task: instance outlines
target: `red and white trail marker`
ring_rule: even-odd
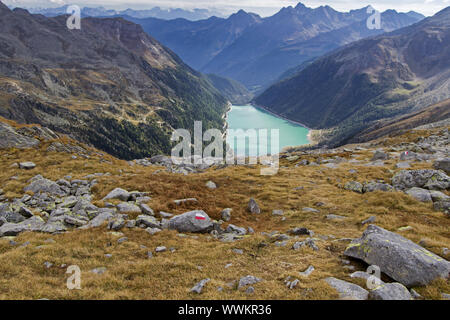
[[[200,220],[206,220],[206,217],[199,213],[197,213],[195,217],[195,219]]]

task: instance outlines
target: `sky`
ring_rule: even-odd
[[[225,15],[233,13],[240,9],[257,13],[263,16],[271,15],[277,12],[283,7],[296,5],[299,1],[285,0],[130,0],[126,1],[122,0],[0,0],[9,5],[27,7],[51,7],[65,5],[63,4],[94,7],[101,6],[113,9],[124,9],[128,8],[139,9],[149,9],[156,6],[164,8],[181,8],[185,9],[202,8],[218,10]],[[432,15],[450,5],[450,0],[372,0],[368,1],[362,0],[303,0],[302,3],[309,7],[314,8],[323,5],[328,5],[339,11],[347,11],[371,5],[377,10],[382,11],[389,9],[394,9],[401,12],[416,11],[428,16]]]

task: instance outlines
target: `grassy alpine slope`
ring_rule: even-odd
[[[449,259],[450,235],[450,222],[443,212],[435,211],[430,203],[420,202],[401,192],[375,192],[360,194],[342,188],[349,181],[391,180],[397,170],[398,156],[401,149],[413,145],[422,137],[435,136],[439,137],[446,132],[440,129],[411,131],[403,135],[379,140],[363,145],[351,145],[341,149],[318,152],[287,154],[283,156],[279,173],[272,177],[260,176],[258,167],[231,166],[224,168],[213,167],[199,173],[184,175],[171,173],[158,166],[145,167],[127,162],[86,147],[83,158],[80,154],[48,151],[54,140],[42,141],[38,147],[27,149],[0,149],[0,181],[5,199],[23,197],[23,189],[31,178],[39,174],[54,181],[69,175],[74,179],[84,179],[93,173],[110,173],[96,177],[98,183],[92,187],[93,203],[100,207],[106,204],[101,199],[114,188],[148,192],[151,198],[147,204],[157,213],[161,211],[177,214],[196,209],[204,210],[212,219],[220,219],[223,208],[233,208],[230,224],[253,228],[255,232],[235,242],[222,242],[207,234],[187,234],[183,237],[175,231],[164,230],[153,235],[140,228],[124,228],[116,232],[107,229],[106,225],[85,230],[75,230],[59,234],[24,232],[15,237],[0,237],[0,299],[291,299],[337,299],[340,295],[322,279],[331,276],[364,286],[364,280],[348,277],[353,271],[366,269],[366,265],[342,256],[350,238],[359,238],[366,227],[360,223],[372,215],[376,217],[376,225],[400,234],[440,256]],[[307,236],[290,237],[282,247],[280,236],[295,227],[304,227],[314,231],[318,252],[306,246],[298,250],[291,249],[294,242],[304,240]],[[441,299],[441,293],[450,293],[450,286],[447,280],[437,280],[428,286],[414,289],[426,299]],[[82,271],[82,290],[67,290],[66,285],[66,269],[68,265],[78,265]],[[237,289],[237,281],[245,275],[252,275],[264,280],[254,285],[255,293],[249,294],[243,289]],[[392,156],[381,166],[369,165],[375,149],[382,149]],[[255,198],[262,210],[259,216],[246,211],[249,198]],[[191,288],[203,278],[211,278],[201,294],[190,293]],[[34,161],[36,168],[24,171],[13,164],[23,161]],[[432,163],[425,161],[410,161],[411,169],[431,168]],[[198,203],[175,205],[173,199],[198,198]],[[284,281],[289,277],[301,280],[294,289],[287,288]],[[298,273],[307,269],[311,264],[315,269],[309,277],[301,277]],[[330,168],[326,162],[337,157],[341,160],[337,167]],[[206,181],[213,181],[218,186],[213,191],[205,186]],[[284,209],[284,217],[271,215],[274,209]],[[176,249],[158,253],[154,251],[158,246]],[[323,164],[295,166],[303,160]],[[107,268],[103,275],[90,272],[96,268]],[[76,143],[65,137],[57,141],[65,144]],[[345,218],[331,219],[329,214],[339,215]],[[305,212],[306,207],[317,209],[317,212]],[[127,237],[128,241],[117,243],[122,237]],[[153,252],[153,258],[148,258],[148,251]],[[242,249],[241,255],[232,249]]]

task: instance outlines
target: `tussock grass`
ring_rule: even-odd
[[[202,173],[186,176],[167,173],[156,167],[131,166],[126,162],[96,152],[88,159],[72,159],[70,154],[46,152],[47,142],[38,149],[0,151],[0,184],[8,198],[21,197],[29,179],[37,173],[54,180],[70,175],[74,179],[98,172],[111,174],[97,178],[99,183],[93,190],[95,203],[100,204],[103,197],[115,187],[150,192],[152,200],[148,203],[156,212],[163,211],[177,214],[196,209],[204,210],[214,219],[219,219],[223,208],[233,208],[231,223],[239,226],[252,227],[257,233],[234,243],[221,243],[206,235],[199,235],[182,238],[173,231],[164,231],[152,236],[140,229],[123,229],[123,236],[108,231],[105,226],[90,230],[78,230],[59,235],[24,233],[13,239],[19,245],[12,246],[7,238],[0,239],[0,299],[289,299],[335,299],[338,295],[322,279],[332,276],[364,285],[362,281],[348,278],[352,271],[341,261],[347,242],[337,239],[360,237],[364,229],[359,222],[373,215],[378,226],[400,233],[415,242],[425,240],[427,248],[442,257],[442,249],[450,246],[450,223],[443,213],[434,211],[431,204],[421,203],[399,192],[359,194],[341,189],[347,181],[383,180],[389,182],[395,171],[395,160],[388,160],[386,167],[366,167],[362,165],[343,164],[337,169],[329,169],[323,166],[302,166],[295,168],[296,163],[305,158],[314,160],[311,156],[302,158],[295,162],[282,160],[279,174],[270,177],[260,176],[258,167],[230,167],[220,170],[213,168]],[[315,232],[320,250],[316,252],[308,248],[295,251],[291,249],[293,243],[307,237],[292,238],[285,247],[276,247],[274,239],[263,236],[260,232],[283,232],[295,227],[305,227]],[[82,290],[68,290],[66,286],[67,273],[63,265],[79,265],[82,271]],[[417,289],[425,298],[440,299],[440,292],[450,292],[449,281],[437,281],[431,285]],[[245,275],[254,275],[265,280],[255,285],[255,295],[249,295],[238,289],[236,280]],[[411,132],[401,137],[394,137],[379,142],[387,146],[418,137],[431,132]],[[251,215],[245,211],[250,197],[255,198],[262,209],[262,215]],[[200,296],[189,291],[195,283],[204,278],[212,278]],[[33,161],[38,165],[34,170],[26,171],[11,167],[14,162]],[[199,199],[197,204],[174,205],[173,200],[193,197]],[[289,290],[283,281],[289,276],[301,281],[295,289]],[[370,150],[356,152],[356,159],[368,160],[373,156]],[[312,264],[316,270],[306,279],[298,275]],[[272,209],[284,209],[286,220],[272,215]],[[176,250],[156,254],[153,249],[162,245]],[[328,213],[346,216],[346,220],[327,220]],[[102,275],[93,274],[89,270],[104,266],[108,270]],[[350,261],[355,270],[364,270],[367,266],[356,261]],[[211,179],[219,188],[210,191],[204,184]],[[301,210],[305,207],[319,208],[320,213],[306,213]],[[429,163],[413,164],[413,168],[431,168]],[[412,231],[396,231],[403,226],[412,226]],[[128,241],[118,245],[117,240],[125,235]],[[232,252],[234,248],[243,249],[242,255]],[[147,251],[153,251],[154,258],[147,259]],[[46,261],[53,263],[51,269],[44,266]],[[341,153],[341,157],[350,158],[350,153]],[[357,169],[357,174],[350,174],[349,169]],[[113,254],[112,258],[106,258],[104,254]],[[325,203],[320,207],[315,206],[319,202]],[[293,190],[301,185],[303,190]],[[55,243],[46,242],[50,237]]]

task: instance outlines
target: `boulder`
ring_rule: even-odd
[[[128,201],[130,197],[130,193],[127,191],[123,189],[119,188],[116,188],[106,195],[103,199],[103,201],[113,199],[117,199],[123,201]]]
[[[176,230],[179,232],[204,233],[210,232],[213,228],[213,223],[209,216],[205,212],[201,210],[194,210],[196,211],[191,211],[174,217],[170,219],[168,225],[169,229]]]
[[[61,197],[66,195],[66,193],[59,185],[54,182],[50,180],[46,179],[39,175],[33,178],[32,179],[30,184],[24,188],[25,193],[26,192],[32,192],[35,194],[42,193],[46,193],[50,195],[57,196]]]
[[[383,160],[387,160],[389,159],[389,155],[386,153],[382,151],[376,151],[373,156],[371,160],[372,161]]]
[[[22,169],[27,170],[31,170],[35,168],[36,166],[36,164],[32,162],[23,162],[19,163],[19,168]]]
[[[28,231],[40,231],[40,230],[45,223],[45,221],[41,218],[37,216],[34,216],[22,222],[18,223],[7,223],[3,224],[0,228],[0,237],[9,236],[15,236],[23,232]]]
[[[435,161],[433,165],[434,169],[439,170],[446,172],[446,174],[450,174],[450,158],[442,158],[444,159],[439,159]]]
[[[238,289],[254,284],[255,284],[262,281],[262,279],[256,277],[251,275],[247,275],[247,276],[240,278],[238,286]]]
[[[368,300],[369,292],[358,285],[341,280],[331,277],[325,279],[325,281],[339,293],[339,298],[343,300]]]
[[[407,194],[412,197],[419,201],[424,202],[431,202],[432,200],[431,194],[430,191],[425,189],[415,187],[406,191],[406,195]]]
[[[347,190],[362,194],[363,192],[363,185],[360,183],[356,181],[350,181],[345,184],[344,189]]]
[[[217,188],[217,186],[213,181],[209,181],[206,183],[206,187],[211,190],[213,190]]]
[[[388,192],[393,191],[393,187],[391,185],[384,183],[377,182],[371,181],[372,182],[365,183],[363,187],[363,192],[373,192],[377,191]]]
[[[412,296],[406,287],[399,283],[390,283],[386,284],[383,284],[373,290],[369,294],[369,299],[372,300],[412,300]]]
[[[197,283],[190,291],[195,293],[200,294],[202,291],[204,287],[210,280],[209,277],[208,279],[204,279]]]
[[[435,210],[444,212],[446,215],[450,217],[450,201],[446,200],[442,201],[438,201],[433,204]]]
[[[232,210],[231,208],[228,208],[224,209],[221,213],[221,217],[223,221],[227,222],[231,220],[231,214]]]
[[[399,235],[374,225],[369,225],[360,239],[353,240],[344,253],[346,256],[362,260],[370,265],[376,265],[380,267],[381,271],[393,279],[408,287],[421,286],[426,285],[437,278],[448,278],[450,270],[450,263],[443,258],[436,255],[422,247]]]
[[[232,224],[231,224],[227,226],[226,232],[230,233],[234,233],[238,235],[245,235],[247,233],[247,229],[245,228],[239,227]]]
[[[260,214],[261,212],[261,210],[256,201],[252,198],[249,201],[247,210],[251,213],[256,214]]]
[[[159,221],[153,216],[143,215],[139,215],[136,219],[136,225],[139,226],[143,225],[147,227],[148,228],[161,228],[161,225]]]
[[[136,205],[132,203],[128,202],[125,202],[118,204],[116,207],[119,213],[125,214],[123,213],[136,214],[141,214],[142,212],[140,208]]]
[[[428,189],[431,190],[444,190],[449,189],[450,185],[450,178],[444,173],[442,171],[425,169],[426,170],[403,170],[396,174],[392,179],[392,184],[396,189],[401,190],[407,190],[415,187]]]
[[[111,209],[107,209],[105,208],[100,211],[98,215],[94,218],[87,224],[79,228],[81,229],[85,229],[99,227],[105,223],[106,222],[113,218],[115,211]]]

